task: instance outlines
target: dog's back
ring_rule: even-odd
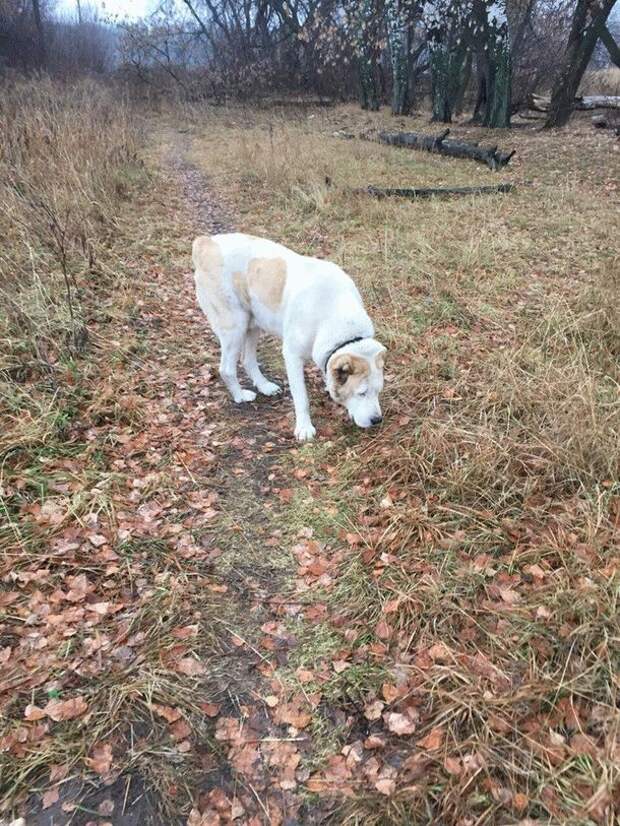
[[[323,315],[341,301],[349,307],[361,306],[361,298],[351,279],[336,265],[331,262],[300,255],[282,245],[270,240],[240,233],[198,237],[194,242],[193,255],[198,301],[213,326],[237,317],[238,312],[248,313],[260,328],[281,336],[287,309],[294,305],[296,314],[301,314],[310,324],[312,315],[317,312]]]

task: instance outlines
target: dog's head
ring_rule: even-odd
[[[366,428],[378,424],[383,420],[379,400],[379,395],[383,388],[384,347],[374,339],[364,339],[341,350],[330,357],[326,366],[326,381],[328,391],[332,399],[346,408],[350,416],[359,427]]]

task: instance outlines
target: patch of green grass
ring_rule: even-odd
[[[414,334],[420,334],[437,325],[451,324],[466,330],[471,326],[472,320],[471,313],[459,303],[457,299],[450,293],[446,291],[442,291],[427,297],[413,306],[410,318]]]

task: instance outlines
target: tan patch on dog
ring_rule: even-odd
[[[287,274],[287,264],[283,258],[256,258],[249,261],[247,281],[249,293],[260,301],[264,305],[272,311],[277,311],[280,307]]]
[[[240,302],[244,307],[246,309],[250,310],[250,299],[247,276],[246,273],[237,271],[232,274],[232,282],[234,290]]]
[[[220,327],[226,328],[233,325],[234,321],[229,301],[225,293],[223,281],[224,263],[221,251],[217,243],[211,238],[207,236],[201,236],[194,241],[192,255],[195,268],[196,285],[207,305],[207,315],[211,324]]]
[[[362,357],[348,353],[344,353],[333,358],[330,363],[330,370],[334,384],[335,394],[339,402],[344,402],[355,394],[362,381],[368,377],[370,371],[368,363],[366,359]]]
[[[375,361],[376,366],[378,370],[383,370],[385,363],[385,354],[382,352],[376,356]]]

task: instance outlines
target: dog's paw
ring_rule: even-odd
[[[267,381],[257,386],[259,392],[264,395],[269,396],[273,396],[281,393],[281,387],[273,382]]]
[[[295,429],[295,436],[297,440],[301,442],[314,440],[313,439],[316,433],[316,429],[314,427],[311,423],[303,424],[302,425],[298,424]]]
[[[235,403],[253,402],[256,398],[256,393],[252,391],[243,389],[238,397],[235,398]]]

